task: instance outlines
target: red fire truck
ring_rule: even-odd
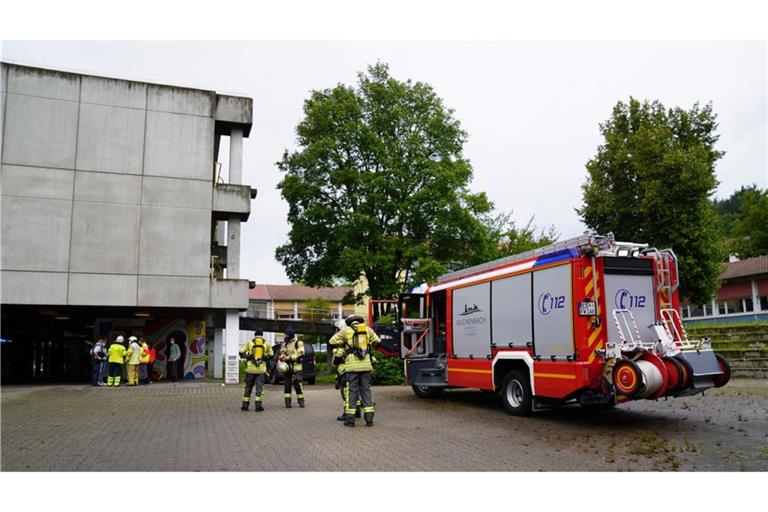
[[[645,244],[619,242],[612,236],[587,235],[441,276],[435,284],[422,286],[403,295],[395,305],[390,301],[373,301],[369,318],[376,319],[376,310],[392,309],[396,312],[401,354],[408,383],[419,397],[435,397],[447,388],[474,388],[500,392],[505,407],[510,413],[520,415],[574,401],[586,406],[610,406],[631,400],[686,396],[725,385],[730,378],[730,364],[711,349],[710,339],[689,340],[679,315],[677,259],[672,249],[658,250]]]

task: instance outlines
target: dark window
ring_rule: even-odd
[[[754,309],[753,299],[751,298],[748,298],[744,299],[744,311],[747,312],[752,312]]]
[[[704,316],[711,316],[713,313],[711,304],[705,304],[704,306],[703,304]]]
[[[726,314],[726,310],[725,303],[723,302],[719,302],[718,300],[717,304],[718,310],[718,314],[720,315],[724,315]]]
[[[727,313],[730,314],[736,313],[740,313],[744,312],[743,304],[742,299],[734,299],[725,301],[727,308]]]
[[[690,316],[693,317],[697,317],[704,316],[704,310],[703,306],[699,305],[691,305],[690,308]]]
[[[759,298],[760,302],[760,307],[762,311],[768,311],[768,296],[762,296]]]

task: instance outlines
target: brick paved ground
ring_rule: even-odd
[[[335,421],[341,407],[338,391],[327,385],[306,386],[307,409],[282,407],[282,388],[268,385],[264,413],[239,411],[240,387],[208,382],[190,382],[117,389],[65,386],[3,387],[1,401],[2,471],[14,471],[265,470],[443,471],[632,470],[768,470],[768,381],[737,380],[721,390],[709,391],[707,395],[667,401],[634,403],[609,411],[588,411],[576,406],[523,418],[506,415],[496,397],[469,390],[453,390],[434,400],[417,399],[407,387],[374,387],[377,411],[375,427],[367,429],[361,422],[352,430]]]

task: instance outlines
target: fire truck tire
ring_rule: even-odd
[[[636,363],[630,359],[621,359],[613,366],[613,384],[618,394],[625,396],[629,398],[633,397],[642,390],[643,386],[642,372]]]
[[[718,364],[722,372],[721,374],[714,377],[713,382],[715,387],[722,387],[730,380],[731,376],[731,369],[730,365],[727,360],[718,354],[715,354]]]
[[[505,375],[501,388],[501,394],[505,409],[511,414],[520,416],[524,416],[530,414],[532,409],[532,395],[530,385],[528,378],[518,371],[513,370]]]
[[[413,385],[412,388],[417,397],[424,398],[434,398],[438,396],[442,393],[443,389],[442,387],[426,386],[419,386]]]

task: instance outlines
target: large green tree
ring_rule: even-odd
[[[714,148],[718,139],[716,117],[710,103],[702,108],[698,103],[688,110],[679,107],[667,108],[658,101],[648,102],[630,98],[629,103],[617,102],[609,119],[599,126],[604,142],[598,148],[596,156],[587,163],[588,178],[583,187],[584,206],[578,211],[586,225],[600,233],[613,232],[617,239],[647,242],[659,248],[672,247],[678,256],[682,295],[698,303],[706,302],[714,295],[725,254],[720,224],[710,197],[716,188],[715,165],[724,153]]]
[[[729,252],[736,255],[740,258],[746,258],[768,254],[768,190],[761,190],[754,184],[750,186],[743,186],[728,198],[714,203],[720,215]]]
[[[289,205],[288,219],[291,226],[288,242],[276,250],[276,257],[284,266],[291,279],[313,285],[330,284],[337,280],[355,281],[363,273],[368,282],[370,295],[378,297],[392,296],[410,284],[433,280],[437,275],[464,265],[475,264],[496,256],[504,219],[492,216],[492,205],[484,193],[472,193],[468,188],[472,175],[472,167],[462,152],[467,137],[451,109],[447,109],[430,85],[421,82],[399,81],[391,76],[387,65],[379,63],[358,74],[357,87],[340,84],[330,89],[312,91],[304,106],[304,117],[296,128],[298,150],[285,153],[278,166],[286,174],[278,186]]]

